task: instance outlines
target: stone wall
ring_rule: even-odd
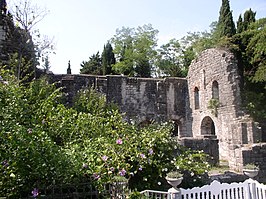
[[[257,143],[261,143],[265,139],[258,126],[243,110],[241,103],[240,77],[238,71],[237,61],[233,53],[222,49],[210,49],[201,53],[191,64],[187,78],[166,78],[162,79],[150,78],[140,78],[120,76],[67,75],[50,75],[51,82],[59,82],[58,86],[63,86],[66,93],[68,93],[67,100],[70,104],[77,91],[83,88],[94,87],[100,92],[106,95],[107,101],[116,103],[119,107],[121,111],[125,113],[125,119],[130,120],[134,120],[138,123],[148,123],[152,121],[162,122],[171,120],[175,122],[178,130],[177,135],[182,144],[191,148],[196,149],[203,150],[211,155],[215,164],[221,159],[228,161],[230,168],[241,171],[243,164],[250,160],[251,161],[250,157],[256,157],[255,161],[259,164],[264,161],[265,153],[265,146],[252,148],[247,151],[245,147]],[[209,102],[217,102],[216,106],[209,107]],[[262,167],[262,172],[264,176],[266,168]]]
[[[266,166],[265,161],[266,163],[266,143],[264,142],[265,143],[248,144],[240,146],[240,145],[235,146],[235,148],[234,153],[231,155],[237,158],[232,158],[232,162],[231,160],[229,166],[234,169],[240,171],[242,171],[244,165],[251,163],[253,163],[259,166],[260,170],[258,176],[255,178],[261,182],[262,182],[266,183]]]
[[[191,125],[190,120],[189,102],[187,96],[187,80],[183,78],[167,78],[163,79],[147,78],[139,78],[119,76],[104,76],[82,75],[50,75],[50,82],[58,82],[58,86],[63,87],[65,92],[68,93],[67,97],[67,103],[71,105],[74,97],[78,90],[85,88],[94,87],[100,92],[106,95],[107,102],[112,102],[117,104],[122,112],[125,113],[125,119],[130,120],[130,119],[134,120],[138,123],[144,123],[153,121],[162,122],[173,120],[178,127],[178,136],[183,137],[192,136],[190,133]]]
[[[218,143],[218,139],[215,138],[217,137],[209,137],[208,139],[204,138],[192,138],[185,137],[187,138],[183,138],[179,139],[179,143],[182,145],[187,147],[193,150],[200,150],[204,151],[204,153],[208,154],[210,158],[209,161],[211,165],[218,165],[219,163],[219,154]]]
[[[203,122],[205,117],[209,118],[210,123],[212,122],[213,127],[209,127],[215,134],[219,141],[220,159],[226,159],[230,156],[232,147],[229,145],[239,144],[254,143],[254,136],[257,140],[261,140],[252,119],[246,116],[243,111],[241,106],[240,83],[240,77],[238,71],[237,61],[232,52],[220,49],[210,49],[205,51],[196,59],[191,64],[188,76],[188,82],[189,96],[192,112],[193,121],[192,125],[193,137],[200,137],[206,133],[206,126]],[[211,99],[216,99],[219,104],[217,108],[217,115],[213,114],[211,109],[208,107]],[[199,97],[199,108],[195,107],[196,94],[195,96],[195,88],[197,88]],[[215,95],[215,87],[218,94]],[[257,132],[256,137],[254,132]]]

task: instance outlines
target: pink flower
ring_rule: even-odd
[[[37,188],[33,188],[35,189],[31,192],[34,198],[36,198],[39,194],[39,193]]]
[[[144,159],[145,158],[146,158],[145,154],[141,153],[140,156],[140,157]]]
[[[153,149],[149,149],[149,153],[151,156],[154,152],[153,151]]]
[[[108,157],[105,155],[101,157],[103,158],[102,159],[104,162],[107,161]]]
[[[120,145],[124,142],[121,141],[123,140],[119,138],[120,139],[116,140],[116,143]]]
[[[100,175],[96,173],[94,173],[93,176],[95,180],[98,180],[100,177]]]
[[[88,165],[85,163],[83,163],[82,167],[84,168],[88,168]]]
[[[122,176],[124,176],[126,174],[126,170],[124,169],[123,169],[119,171],[119,175]]]

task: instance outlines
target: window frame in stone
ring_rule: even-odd
[[[212,99],[216,99],[219,100],[219,85],[217,81],[215,79],[212,83]]]
[[[199,88],[196,86],[194,89],[194,106],[195,110],[199,109],[200,107],[199,91]]]

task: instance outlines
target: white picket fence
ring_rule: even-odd
[[[232,184],[225,183],[221,183],[217,181],[213,181],[210,185],[206,185],[202,187],[197,187],[190,189],[186,189],[180,188],[179,193],[175,194],[169,192],[164,192],[149,190],[142,191],[141,194],[145,195],[147,198],[162,199],[266,199],[266,186],[252,179],[247,180],[239,183],[230,183]]]

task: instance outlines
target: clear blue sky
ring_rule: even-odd
[[[134,28],[147,24],[152,24],[153,28],[159,30],[158,39],[158,45],[168,42],[172,38],[180,39],[181,37],[185,36],[187,32],[201,31],[208,30],[211,22],[218,20],[219,12],[222,0],[128,0],[32,0],[32,2],[38,4],[42,7],[46,7],[50,12],[37,26],[41,33],[55,38],[56,54],[50,58],[51,66],[51,70],[55,73],[66,73],[68,62],[69,59],[71,62],[72,73],[79,73],[80,63],[85,60],[88,61],[90,56],[98,51],[101,53],[104,45],[115,33],[117,28],[121,28],[122,26]],[[250,8],[257,13],[256,18],[266,17],[266,0],[231,0],[230,5],[235,22],[241,13]],[[17,0],[7,0],[7,4],[11,4]]]

